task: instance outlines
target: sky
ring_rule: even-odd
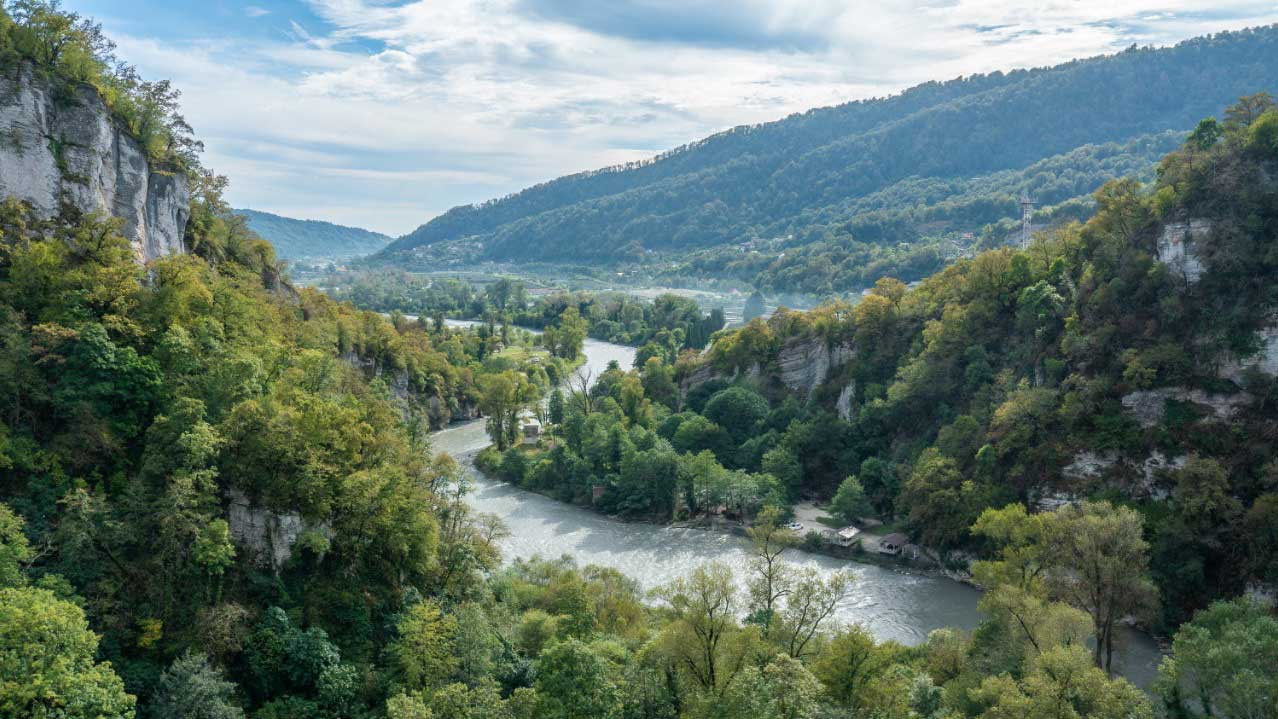
[[[1243,0],[903,0],[873,3],[837,0],[66,0],[63,6],[99,21],[118,45],[117,54],[151,79],[171,79],[183,92],[183,112],[206,145],[205,164],[232,179],[228,197],[234,206],[358,226],[398,236],[454,206],[498,197],[561,175],[636,160],[734,126],[770,121],[814,107],[891,94],[922,82],[997,70],[1042,66],[1139,45],[1165,45],[1202,34],[1278,22],[1278,2]]]

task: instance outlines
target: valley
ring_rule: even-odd
[[[102,23],[77,13],[96,0],[0,0],[0,717],[16,719],[1278,719],[1278,98],[1278,27],[1267,10],[1123,14],[1112,8],[1057,7],[1056,30],[969,3],[892,16],[934,48],[894,47],[891,68],[829,61],[866,55],[847,28],[801,8],[825,39],[791,31],[770,0],[731,8],[755,32],[691,8],[359,1],[200,6],[145,0],[110,5]],[[440,202],[552,167],[595,166],[623,163],[547,181],[484,203],[453,207],[400,238],[358,228],[429,217]],[[652,155],[653,124],[722,128],[784,105],[800,89],[839,104],[735,128]],[[982,69],[874,98],[844,81],[899,66],[916,73],[951,67]],[[1029,70],[997,61],[1009,47],[1052,62]],[[1084,36],[1110,38],[1073,53],[1036,51]],[[326,216],[329,222],[236,208],[252,206]],[[600,74],[623,52],[625,72]]]
[[[506,561],[569,556],[580,565],[611,567],[637,580],[644,591],[653,591],[706,561],[725,561],[740,579],[749,575],[752,554],[747,540],[722,530],[674,528],[634,521],[624,522],[535,494],[485,476],[474,468],[474,455],[490,444],[482,422],[470,421],[434,433],[432,448],[457,458],[473,487],[466,501],[474,510],[500,517],[511,533],[500,545]],[[837,619],[866,627],[878,640],[913,645],[924,643],[932,631],[949,627],[974,629],[983,617],[977,608],[979,591],[926,570],[853,563],[796,549],[788,561],[828,574],[850,568],[858,576],[853,591],[839,604]],[[1124,638],[1119,672],[1141,687],[1151,687],[1162,655],[1154,641],[1145,634],[1129,631]],[[633,360],[635,349],[589,339],[584,344],[585,363],[579,371],[599,377],[612,361],[627,367]]]

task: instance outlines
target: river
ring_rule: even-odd
[[[719,561],[731,567],[741,583],[746,579],[749,559],[748,540],[725,532],[665,527],[647,523],[623,522],[485,477],[472,466],[475,454],[490,443],[482,420],[459,424],[433,434],[434,450],[450,453],[470,475],[475,488],[468,501],[475,510],[501,516],[511,532],[500,546],[505,560],[568,555],[582,566],[592,564],[614,568],[635,579],[645,591],[663,584],[706,562]],[[793,564],[815,568],[825,574],[847,569],[857,575],[852,592],[841,605],[835,618],[846,623],[860,623],[880,640],[894,640],[911,646],[923,642],[931,631],[945,626],[972,630],[982,618],[976,606],[981,594],[970,586],[928,573],[858,563],[795,550],[784,555]],[[1126,632],[1122,672],[1140,686],[1147,686],[1154,676],[1159,656],[1156,644],[1145,634]],[[584,343],[586,363],[581,367],[596,377],[613,361],[630,368],[635,349],[590,339]]]

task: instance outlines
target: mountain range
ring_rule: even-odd
[[[388,245],[375,260],[407,267],[476,261],[529,261],[606,264],[655,256],[689,259],[690,272],[714,275],[738,260],[721,250],[763,246],[770,250],[735,273],[764,285],[803,285],[803,277],[783,279],[805,253],[790,251],[832,241],[844,248],[809,265],[871,264],[903,244],[917,245],[926,240],[971,241],[982,233],[1007,236],[1020,216],[1019,196],[1026,192],[1038,204],[1037,223],[1090,216],[1090,194],[1108,179],[1132,174],[1152,178],[1153,164],[1204,116],[1214,115],[1241,96],[1278,85],[1278,27],[1270,26],[1192,39],[1167,48],[1139,48],[1045,68],[990,73],[919,85],[893,96],[811,110],[772,123],[734,128],[643,161],[564,177],[485,203],[454,208]],[[917,272],[932,272],[937,262],[922,261]]]
[[[393,239],[385,235],[360,228],[349,227],[316,220],[301,220],[249,209],[233,210],[247,219],[250,228],[273,245],[279,257],[291,260],[347,259],[372,254],[386,246]]]

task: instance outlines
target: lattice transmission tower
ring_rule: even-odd
[[[1036,204],[1027,193],[1023,193],[1019,202],[1022,212],[1021,247],[1023,249],[1027,248],[1031,238],[1032,230],[1032,217],[1034,208]]]

